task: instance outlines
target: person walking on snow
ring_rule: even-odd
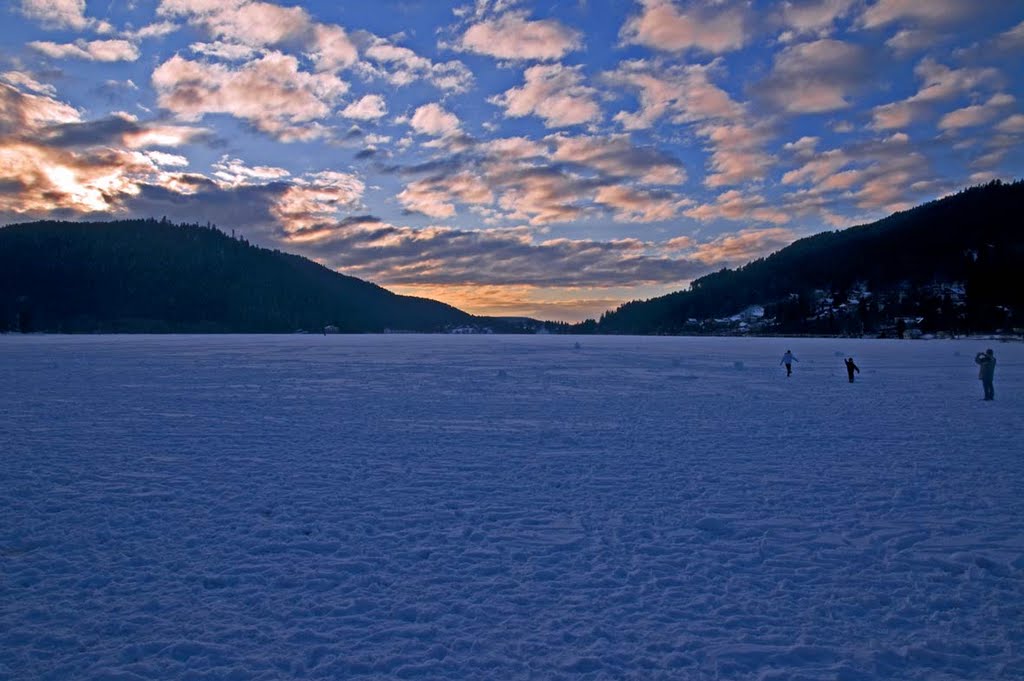
[[[846,367],[848,375],[849,382],[852,383],[854,382],[854,372],[859,373],[859,368],[854,362],[853,358],[851,357],[844,360]]]
[[[996,360],[992,349],[991,348],[982,353],[978,353],[975,358],[975,362],[979,365],[979,379],[983,382],[984,398],[985,401],[989,401],[994,400],[994,388],[993,383]]]
[[[791,376],[792,372],[792,362],[798,361],[793,355],[791,351],[787,350],[783,356],[779,364],[784,364],[786,368],[787,373],[787,377]]]

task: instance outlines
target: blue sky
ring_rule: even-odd
[[[440,299],[475,313],[578,321],[630,300],[678,290],[699,275],[770,253],[804,235],[859,224],[990,179],[1020,179],[1024,165],[1024,3],[1004,0],[795,0],[784,2],[649,0],[508,1],[265,2],[253,0],[14,0],[0,13],[0,223],[49,218],[88,220],[140,216],[215,223],[262,245],[307,255],[330,267],[400,292]]]

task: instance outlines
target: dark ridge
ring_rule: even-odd
[[[293,332],[299,330],[318,332],[331,325],[341,332],[381,332],[385,330],[431,332],[480,323],[480,319],[445,304],[421,298],[396,295],[376,285],[335,272],[303,257],[257,247],[208,225],[178,225],[150,219],[107,222],[66,222],[44,221],[11,225],[0,229],[0,331],[91,332]]]
[[[888,217],[874,223],[803,238],[769,256],[735,269],[724,269],[693,281],[690,289],[643,301],[633,301],[573,328],[578,332],[646,334],[723,333],[885,335],[915,328],[921,332],[954,334],[1008,331],[1024,326],[1024,181],[1009,183],[995,181]],[[765,315],[742,325],[729,318],[753,306],[763,306]]]

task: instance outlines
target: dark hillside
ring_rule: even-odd
[[[330,324],[345,332],[374,332],[386,330],[433,331],[471,322],[474,317],[440,302],[396,295],[376,285],[334,272],[302,257],[257,247],[210,227],[171,224],[165,221],[136,220],[94,223],[40,222],[13,225],[0,229],[0,330],[79,332],[292,332],[299,329],[318,331]]]
[[[731,316],[752,305],[766,306],[765,332],[834,332],[850,330],[850,316],[862,332],[873,332],[903,316],[921,318],[924,327],[955,332],[992,331],[1024,322],[1024,181],[1008,184],[994,182],[893,215],[872,224],[817,235],[799,240],[766,258],[756,260],[735,270],[725,269],[693,281],[690,289],[653,299],[628,303],[602,317],[595,330],[607,333],[675,333],[708,331],[708,320]],[[856,303],[856,313],[838,307]],[[822,311],[823,298],[833,309]]]

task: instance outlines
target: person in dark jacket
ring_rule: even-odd
[[[846,367],[848,375],[849,382],[852,383],[854,382],[854,372],[858,373],[860,372],[859,368],[854,362],[853,358],[851,357],[844,360]]]
[[[984,393],[984,400],[989,401],[994,400],[994,386],[993,384],[996,361],[993,350],[991,348],[982,353],[978,353],[975,358],[975,362],[979,365],[979,379],[982,381]]]

